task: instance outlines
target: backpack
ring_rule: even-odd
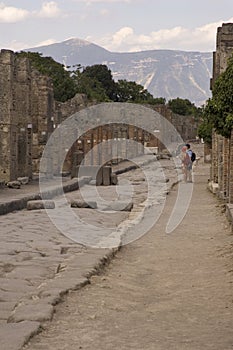
[[[191,160],[193,163],[196,159],[196,155],[192,150]]]

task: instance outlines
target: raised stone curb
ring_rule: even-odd
[[[63,184],[63,188],[57,187],[51,189],[43,192],[41,193],[37,193],[26,195],[22,195],[22,198],[14,199],[9,200],[9,201],[4,203],[0,203],[0,215],[4,215],[14,211],[21,210],[27,208],[27,204],[29,201],[45,199],[51,199],[62,194],[63,192],[65,193],[77,190],[78,189],[84,185],[88,183],[89,183],[90,179],[89,177],[85,177],[78,179],[79,178],[74,178],[67,183]]]
[[[117,170],[114,172],[112,173],[118,175],[119,175],[129,171],[134,170],[140,167],[138,166],[140,165],[130,165],[130,166]]]

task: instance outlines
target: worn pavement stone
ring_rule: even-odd
[[[11,324],[0,324],[0,342],[1,350],[17,350],[21,349],[24,344],[30,339],[30,337],[37,333],[40,327],[40,323],[38,322],[33,322],[23,321],[23,322]]]

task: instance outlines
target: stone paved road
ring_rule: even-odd
[[[75,243],[60,233],[50,220],[45,211],[41,210],[31,211],[24,210],[0,216],[0,238],[1,242],[0,253],[0,328],[1,350],[19,350],[31,334],[38,332],[41,323],[53,319],[54,307],[67,291],[78,289],[89,282],[90,276],[109,260],[116,250],[109,249],[94,249]],[[133,196],[134,208],[131,213],[117,212],[109,221],[109,213],[97,213],[90,209],[74,209],[78,212],[80,217],[88,222],[100,227],[116,227],[130,216],[136,216],[142,203],[146,198],[145,193],[147,185],[139,168],[131,172],[120,175],[120,179],[133,181],[135,191]],[[99,187],[100,194],[103,198],[108,200],[117,196],[116,187]],[[76,191],[67,194],[67,201],[81,197],[80,193]],[[158,184],[161,198],[165,196],[163,180]],[[165,160],[164,164],[170,172],[174,172],[174,166]],[[152,167],[150,170],[154,175],[157,170]]]
[[[232,290],[233,276],[232,272],[233,242],[232,234],[222,210],[221,202],[206,190],[208,172],[208,168],[200,166],[195,179],[194,191],[190,208],[184,220],[178,228],[170,235],[164,233],[167,218],[173,207],[177,192],[173,191],[169,195],[163,214],[155,227],[146,235],[139,240],[122,248],[103,275],[91,277],[91,284],[79,291],[70,293],[64,303],[59,307],[52,323],[45,325],[45,331],[31,340],[24,350],[74,350],[78,349],[93,350],[130,350],[233,350],[233,294]]]

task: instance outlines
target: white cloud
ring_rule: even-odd
[[[124,27],[116,32],[100,39],[90,38],[88,39],[112,51],[136,51],[158,49],[175,49],[180,50],[203,51],[214,51],[216,44],[216,35],[217,27],[221,26],[223,22],[233,22],[233,18],[226,21],[221,21],[207,24],[203,26],[195,28],[187,28],[179,26],[169,29],[163,29],[156,31],[154,31],[146,35],[144,34],[136,34],[132,27]]]
[[[102,16],[106,16],[110,14],[110,11],[107,9],[104,9],[100,10],[100,15]]]
[[[20,51],[25,49],[48,45],[53,44],[57,42],[58,41],[51,38],[37,43],[28,43],[20,41],[12,40],[14,41],[8,42],[10,43],[6,45],[0,43],[0,47],[2,48],[9,49],[13,51]]]
[[[42,5],[42,7],[38,14],[40,18],[41,17],[46,18],[50,18],[59,17],[61,13],[61,10],[59,8],[57,3],[53,1],[49,1],[51,2],[44,2]]]
[[[0,3],[0,23],[13,23],[21,21],[25,19],[29,16],[29,11],[28,11],[24,9],[8,6],[7,7],[4,3]]]
[[[30,17],[54,18],[60,16],[62,12],[59,8],[57,3],[55,1],[51,1],[49,2],[45,2],[43,3],[41,8],[39,11],[35,11],[29,12],[29,11],[25,9],[8,6],[7,7],[4,3],[0,3],[0,23],[14,23],[25,20],[26,19]]]
[[[135,1],[131,0],[73,0],[73,2],[85,2],[87,5],[93,3],[132,3],[136,1],[134,0]]]
[[[37,47],[49,45],[53,44],[57,42],[57,40],[53,39],[49,39],[45,40],[33,45],[33,47]]]

